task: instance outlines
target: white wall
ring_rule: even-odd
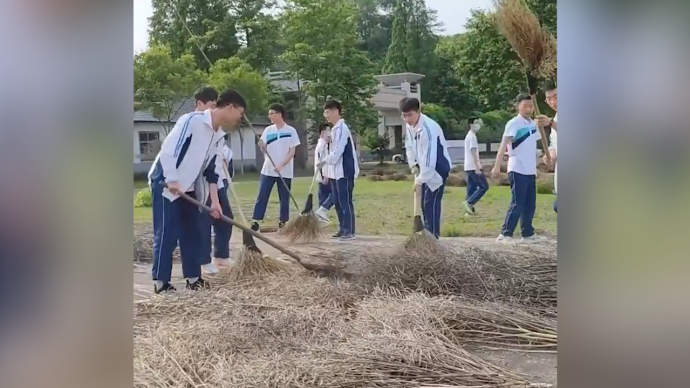
[[[139,143],[139,132],[159,132],[161,141],[165,138],[166,134],[164,128],[160,123],[152,122],[134,122],[133,141],[133,163],[151,162],[150,160],[142,161],[139,152],[140,148]],[[255,137],[251,129],[247,128],[243,128],[244,146],[244,160],[249,161],[254,161],[256,158],[256,154]],[[233,158],[237,160],[241,160],[241,147],[239,131],[236,131],[230,134],[229,140],[233,153]]]

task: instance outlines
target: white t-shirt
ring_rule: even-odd
[[[283,163],[287,157],[290,148],[299,146],[300,142],[298,134],[295,128],[286,124],[278,130],[274,124],[265,129],[261,137],[261,141],[266,145],[268,153],[273,160],[277,165]],[[261,172],[262,175],[276,177],[280,176],[275,171],[275,166],[272,164],[270,159],[266,156]],[[280,175],[285,178],[294,178],[294,158],[292,158],[286,166],[282,170]]]
[[[550,136],[550,140],[551,146],[549,147],[557,151],[557,131],[552,128]],[[555,165],[554,182],[554,191],[557,192],[557,161]],[[557,112],[552,121],[557,123]]]
[[[531,118],[525,118],[519,115],[507,122],[505,129],[504,137],[512,137],[512,143],[508,145],[508,152],[509,156],[508,165],[508,172],[515,172],[524,175],[536,175],[537,171],[537,142],[542,138],[536,124]]]
[[[478,149],[478,142],[477,137],[475,131],[469,130],[464,140],[464,171],[475,171],[477,167],[475,163],[472,150],[474,149]]]

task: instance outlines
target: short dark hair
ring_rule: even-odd
[[[217,107],[222,108],[230,105],[234,105],[238,107],[247,108],[247,103],[244,97],[238,92],[232,89],[228,89],[221,93],[217,101]]]
[[[468,124],[468,128],[472,125],[474,121],[480,118],[481,117],[469,117],[467,120]]]
[[[269,105],[269,110],[272,110],[278,113],[280,113],[281,117],[285,118],[286,116],[286,111],[285,107],[282,104],[276,103]]]
[[[330,99],[325,102],[324,106],[324,110],[328,110],[337,109],[340,115],[342,112],[342,107],[341,103],[337,100],[333,99]]]
[[[323,123],[319,125],[318,129],[319,133],[320,133],[331,128],[331,125],[327,123]]]
[[[546,82],[544,86],[544,91],[549,92],[547,91],[551,91],[557,89],[557,87],[556,82],[552,81],[548,81],[550,82]]]
[[[421,106],[420,102],[417,98],[411,97],[407,97],[409,98],[405,98],[400,101],[399,106],[400,111],[404,113],[413,111],[417,112],[420,110]]]
[[[217,90],[211,87],[206,86],[199,89],[194,95],[195,101],[200,101],[205,104],[212,101],[216,101],[218,98],[218,94]]]
[[[520,104],[523,101],[531,101],[532,99],[531,95],[530,95],[526,93],[520,93],[516,98],[516,104]]]

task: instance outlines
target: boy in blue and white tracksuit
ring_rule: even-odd
[[[319,162],[318,169],[328,164],[332,169],[331,190],[339,222],[339,230],[333,237],[345,241],[354,239],[356,234],[354,205],[353,204],[353,195],[354,183],[359,174],[359,167],[353,138],[349,128],[341,117],[342,107],[337,100],[328,100],[324,107],[324,115],[329,122],[333,124],[331,132],[331,149],[325,161]]]
[[[211,218],[210,214],[202,213],[202,242],[204,249],[201,259],[202,269],[205,273],[214,274],[219,272],[217,266],[226,267],[230,265],[229,260],[231,256],[230,243],[232,232],[232,227],[224,221]],[[233,176],[232,155],[232,150],[226,145],[228,134],[225,134],[222,148],[219,148],[219,154],[217,155],[216,174],[221,178],[218,182],[218,198],[224,215],[234,219],[228,196],[228,188]],[[215,233],[212,245],[211,227]],[[229,176],[225,173],[224,164],[227,168]],[[207,205],[212,201],[209,197]]]
[[[315,213],[319,220],[326,225],[330,223],[328,213],[334,204],[331,187],[331,174],[332,166],[326,164],[319,168],[319,162],[327,158],[330,151],[330,126],[326,124],[322,124],[319,128],[319,138],[314,151],[314,164],[316,180],[318,180],[318,202],[319,208]]]
[[[218,175],[216,171],[216,165],[218,150],[221,145],[223,133],[214,131],[211,125],[211,110],[184,115],[179,119],[168,136],[164,139],[154,168],[150,177],[152,196],[154,239],[154,251],[153,280],[157,282],[154,290],[158,293],[171,289],[172,256],[179,240],[183,273],[189,287],[196,289],[207,284],[201,277],[201,264],[199,260],[202,239],[199,231],[200,219],[199,209],[170,190],[170,186],[205,203],[211,189],[217,191]]]
[[[415,176],[415,184],[422,187],[422,209],[425,229],[435,237],[439,239],[443,196],[446,182],[452,168],[451,160],[448,152],[446,139],[439,124],[429,117],[420,113],[420,102],[414,98],[406,98],[399,104],[406,124],[406,152],[411,169]]]

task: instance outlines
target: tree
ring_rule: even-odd
[[[390,142],[390,138],[387,133],[382,136],[377,133],[373,132],[368,134],[365,138],[365,146],[370,149],[373,155],[377,156],[380,165],[384,164],[386,158],[390,152],[389,148]]]
[[[171,55],[170,49],[164,46],[154,46],[134,57],[134,97],[135,109],[150,112],[152,116],[160,121],[166,134],[171,131],[173,119],[178,113],[185,101],[193,96],[195,90],[203,84],[206,78],[205,74],[196,67],[193,55],[186,54],[174,59]]]
[[[423,113],[430,117],[440,125],[444,133],[445,138],[449,140],[462,138],[463,131],[460,127],[458,117],[452,109],[441,105],[430,103],[424,103],[422,109]]]
[[[209,84],[220,90],[231,88],[241,93],[247,101],[247,116],[252,117],[258,114],[265,113],[268,103],[271,98],[271,91],[268,80],[262,74],[255,70],[247,63],[236,57],[226,59],[221,59],[215,62],[210,71],[209,78]],[[244,141],[243,132],[241,129],[238,133],[240,137],[240,158],[244,161]],[[241,166],[241,173],[244,174],[244,163]]]
[[[242,48],[238,51],[240,57],[258,71],[267,71],[274,65],[276,58],[282,51],[278,43],[281,30],[280,19],[266,13],[267,10],[276,7],[276,1],[272,0],[228,0],[229,7],[236,19],[238,34]]]
[[[288,73],[303,86],[303,93],[309,97],[309,103],[301,114],[303,118],[309,119],[309,128],[316,129],[319,123],[323,122],[322,109],[324,101],[329,97],[338,99],[344,106],[344,117],[353,132],[358,135],[377,128],[378,118],[372,107],[370,100],[375,91],[374,68],[366,54],[356,48],[357,39],[357,8],[353,2],[338,0],[291,0],[287,2],[284,16],[284,36],[287,49],[281,58],[285,63]]]
[[[357,48],[362,51],[366,52],[368,56],[379,72],[381,71],[388,47],[390,45],[393,19],[389,8],[396,2],[393,0],[356,0],[359,13],[357,20],[358,26],[358,40]]]
[[[468,92],[476,98],[482,110],[497,110],[509,108],[514,100],[515,96],[526,89],[524,69],[509,43],[500,33],[495,25],[493,13],[481,10],[473,10],[472,15],[466,25],[467,31],[465,35],[461,59],[456,65],[457,73],[462,75],[462,83],[467,86]]]
[[[462,60],[463,56],[464,45],[466,40],[466,34],[459,34],[452,36],[444,37],[440,39],[435,51],[437,58],[437,70],[438,74],[433,85],[424,89],[428,91],[424,101],[435,102],[451,109],[455,112],[455,116],[460,120],[475,116],[479,106],[476,99],[468,90],[468,86],[463,82],[464,78],[458,71],[456,64]]]
[[[433,86],[437,75],[436,69],[437,61],[434,51],[438,40],[435,31],[440,25],[437,20],[436,12],[426,7],[425,0],[398,0],[394,7],[392,40],[387,53],[383,72],[390,73],[411,72],[425,74],[425,82]],[[432,89],[423,88],[421,97],[426,100]]]
[[[169,47],[173,58],[177,58],[187,53],[192,53],[199,69],[208,70],[211,65],[205,60],[204,53],[212,63],[221,58],[226,58],[236,55],[240,46],[237,36],[236,19],[230,12],[228,0],[152,0],[153,13],[149,20],[149,45],[165,45]]]
[[[383,70],[384,73],[400,73],[408,71],[407,61],[405,53],[407,45],[406,30],[409,17],[408,1],[399,0],[395,4],[393,10],[393,17],[391,41],[386,54]]]

